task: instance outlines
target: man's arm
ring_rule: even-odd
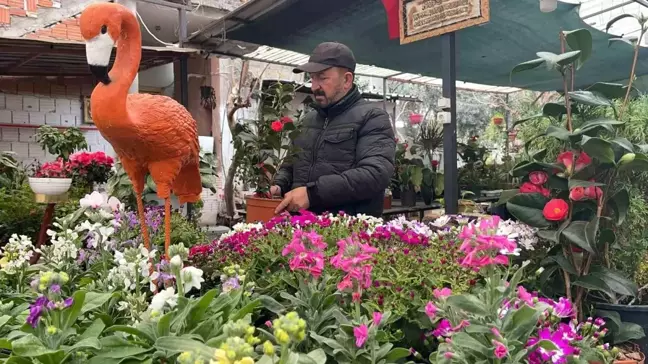
[[[282,165],[276,175],[275,174],[274,184],[280,187],[281,191],[280,191],[282,196],[289,192],[292,185],[293,173],[293,169],[292,164],[287,163]]]
[[[308,187],[308,196],[311,207],[327,208],[356,201],[364,200],[374,197],[388,187],[394,171],[394,164],[396,143],[389,117],[386,112],[380,109],[373,109],[363,127],[359,130],[356,151],[356,167],[337,175],[327,175],[319,177],[316,182]]]

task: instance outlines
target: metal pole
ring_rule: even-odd
[[[509,94],[506,94],[505,101],[506,105],[505,120],[505,156],[507,156],[508,158],[509,152],[509,134],[507,134],[511,131],[509,129],[510,121],[510,112],[508,107],[509,101]]]
[[[180,81],[180,103],[186,108],[188,108],[188,57],[183,55],[180,59]],[[193,215],[193,203],[187,203],[187,216],[191,219]]]
[[[445,210],[446,214],[458,214],[458,200],[459,196],[458,183],[457,156],[457,131],[456,108],[456,62],[455,33],[452,32],[442,35],[442,63],[443,97],[450,99],[450,118],[449,122],[444,123],[444,192]]]
[[[179,46],[182,47],[187,39],[187,16],[186,11],[183,7],[178,10],[179,12]]]

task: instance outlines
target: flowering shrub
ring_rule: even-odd
[[[43,163],[41,166],[36,169],[33,175],[36,178],[72,178],[72,173],[66,168],[62,159],[57,159],[56,161]]]
[[[434,291],[434,297],[422,309],[432,325],[426,336],[439,342],[439,350],[431,355],[430,360],[434,362],[459,363],[516,363],[520,362],[539,363],[566,363],[581,359],[611,363],[613,356],[607,345],[600,345],[599,341],[606,335],[606,329],[602,329],[603,320],[598,319],[580,323],[575,319],[575,312],[570,301],[564,298],[557,301],[541,298],[518,285],[522,278],[524,266],[518,269],[513,275],[509,275],[509,262],[506,255],[518,248],[516,242],[504,235],[498,235],[499,219],[495,217],[464,226],[458,237],[464,241],[461,249],[467,253],[461,264],[479,270],[485,279],[483,287],[477,288],[473,293],[457,295],[447,289]]]
[[[114,162],[113,158],[107,155],[103,152],[97,151],[99,152],[78,152],[71,155],[68,162],[65,167],[70,171],[78,183],[79,181],[82,185],[91,186],[95,183],[106,183],[110,175]]]

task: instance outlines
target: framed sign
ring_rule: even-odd
[[[400,43],[405,44],[451,32],[457,31],[461,29],[485,23],[490,20],[489,5],[489,0],[399,0]]]
[[[82,98],[83,112],[83,123],[86,124],[94,124],[91,114],[90,97],[88,96],[83,96]]]

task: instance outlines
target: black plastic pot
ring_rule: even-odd
[[[612,311],[618,313],[622,322],[627,322],[634,323],[642,327],[648,335],[648,305],[625,305],[602,303],[596,303],[594,307],[598,310]],[[648,336],[634,341],[640,348],[643,353],[648,353]]]
[[[416,205],[416,191],[414,190],[403,190],[405,191],[401,191],[401,205],[404,207],[411,207]]]

